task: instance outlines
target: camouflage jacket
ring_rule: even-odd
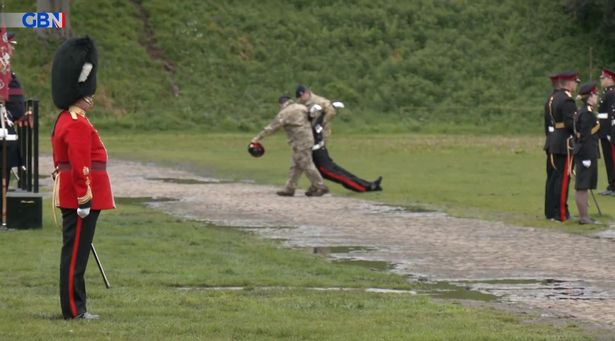
[[[320,115],[325,115],[322,123],[324,131],[324,139],[326,144],[331,134],[331,123],[330,123],[336,114],[336,110],[331,103],[331,101],[325,98],[312,93],[309,100],[305,103],[308,108],[315,104],[321,105],[322,109],[322,113],[318,113],[310,119],[315,123]]]
[[[311,126],[308,120],[308,110],[306,106],[302,104],[295,103],[288,100],[276,116],[255,138],[256,142],[282,128],[287,132],[288,144],[295,150],[310,149],[314,143]]]

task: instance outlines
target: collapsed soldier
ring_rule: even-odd
[[[305,196],[322,196],[330,191],[324,184],[322,177],[314,165],[311,155],[312,148],[314,141],[312,134],[310,122],[308,120],[308,110],[306,106],[302,104],[296,103],[288,96],[281,96],[278,101],[280,110],[274,119],[257,135],[251,141],[252,144],[257,144],[265,137],[282,128],[286,131],[288,142],[292,150],[292,163],[290,168],[287,182],[284,189],[275,193],[280,196],[294,196],[300,175],[304,172],[311,184],[310,188],[305,192]]]
[[[331,134],[331,120],[336,116],[336,108],[331,101],[323,97],[317,95],[302,85],[299,85],[296,90],[296,96],[299,102],[309,106],[309,116],[312,126],[315,143],[312,154],[313,161],[318,170],[323,177],[329,180],[340,184],[347,189],[358,192],[375,191],[382,191],[381,185],[382,177],[372,182],[360,178],[338,165],[332,160],[326,147],[328,141]],[[344,107],[341,103],[337,102],[340,107]]]

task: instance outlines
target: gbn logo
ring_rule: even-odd
[[[63,12],[27,12],[22,15],[21,22],[24,28],[64,28],[65,20],[65,16]]]

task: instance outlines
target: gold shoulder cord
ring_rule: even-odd
[[[53,219],[55,224],[58,229],[62,229],[61,228],[58,222],[57,215],[57,208],[56,206],[59,201],[59,195],[60,181],[59,170],[57,167],[52,174],[52,178],[54,181],[53,191],[52,196],[51,204],[52,204]]]

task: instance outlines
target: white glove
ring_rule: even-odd
[[[591,165],[591,160],[583,160],[582,163],[585,168],[589,168]]]
[[[90,207],[86,207],[88,208],[78,208],[77,211],[77,215],[83,219],[83,218],[87,217],[90,213]]]
[[[332,103],[332,106],[336,108],[337,109],[345,108],[344,104],[343,103],[339,101],[336,101]]]
[[[313,114],[317,112],[322,110],[322,107],[320,105],[316,104],[315,104],[311,106],[309,110],[310,113]]]

